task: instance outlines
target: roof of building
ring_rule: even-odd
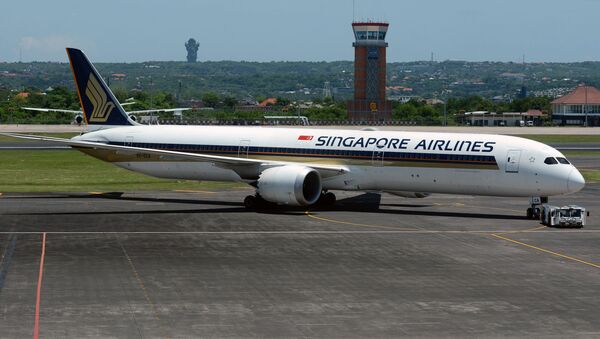
[[[277,103],[277,99],[275,98],[268,98],[260,103],[259,102],[259,106],[264,107],[270,104],[271,105],[275,105]]]
[[[529,109],[526,113],[525,115],[530,116],[543,116],[543,112],[541,110],[535,109]]]
[[[563,96],[552,101],[552,104],[600,104],[600,90],[592,86],[588,86],[580,85],[573,91]]]
[[[354,21],[356,22],[352,22],[352,26],[389,26],[389,23],[385,22],[366,21]]]

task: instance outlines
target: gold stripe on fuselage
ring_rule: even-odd
[[[365,157],[331,156],[323,157],[292,155],[283,155],[286,153],[279,153],[275,154],[264,154],[256,155],[252,154],[247,157],[250,159],[255,159],[273,161],[279,161],[303,163],[307,164],[338,165],[371,166],[375,163],[384,167],[407,167],[440,168],[474,169],[489,170],[498,170],[498,166],[496,163],[473,161],[466,163],[468,161],[438,160],[387,160],[381,161],[373,160],[369,157]],[[77,148],[82,152],[89,155],[104,161],[113,163],[120,162],[194,162],[194,160],[184,160],[174,157],[131,152],[99,149]],[[232,152],[228,154],[218,153],[222,156],[237,157],[237,152]]]

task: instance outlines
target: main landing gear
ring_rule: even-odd
[[[337,199],[334,193],[324,191],[319,198],[315,204],[318,207],[330,207],[334,205],[335,205]]]
[[[275,203],[267,201],[263,198],[257,193],[254,195],[249,195],[245,197],[244,201],[244,205],[246,209],[254,210],[257,209],[267,209],[279,206]],[[323,191],[315,204],[309,206],[312,207],[321,208],[334,206],[336,202],[336,198],[335,194],[331,192]]]
[[[528,219],[537,219],[539,220],[541,216],[541,205],[543,204],[547,204],[548,202],[548,197],[531,197],[530,200],[530,205],[532,206],[527,209],[526,215]]]
[[[249,195],[245,197],[244,201],[244,205],[246,209],[253,209],[262,208],[266,206],[270,203],[262,198],[260,195],[256,194],[254,195]]]

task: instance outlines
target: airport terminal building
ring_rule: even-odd
[[[580,85],[575,90],[564,96],[552,101],[552,120],[555,124],[564,125],[600,126],[600,90],[594,87],[585,85]]]

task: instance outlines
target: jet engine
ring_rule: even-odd
[[[74,121],[77,125],[81,125],[83,123],[84,119],[82,114],[78,114],[74,117]]]
[[[320,174],[315,170],[308,167],[295,165],[286,165],[266,169],[261,174],[257,183],[257,193],[265,200],[273,203],[297,206],[304,206],[313,204],[319,199],[322,190],[322,186]]]

